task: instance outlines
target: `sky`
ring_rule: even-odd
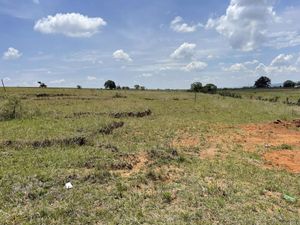
[[[289,80],[300,81],[300,0],[294,0],[183,0],[43,0],[0,0],[0,76],[7,86],[38,86],[37,81],[42,81],[50,87],[73,87],[80,85],[85,88],[102,88],[105,81],[109,79],[114,80],[117,85],[131,87],[137,84],[152,88],[186,89],[194,82],[213,83],[220,87],[233,87],[252,86],[259,76],[269,76],[274,84]]]

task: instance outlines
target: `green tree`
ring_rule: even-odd
[[[217,86],[213,84],[207,84],[202,88],[202,92],[212,94],[216,94],[217,90]]]
[[[261,76],[257,81],[256,79],[254,86],[257,88],[269,88],[271,86],[271,82],[270,78],[269,78],[265,76]]]
[[[195,82],[191,84],[191,91],[196,92],[200,92],[202,89],[202,83],[200,82]]]
[[[291,88],[295,87],[296,83],[294,81],[288,80],[284,82],[283,85],[284,88]]]
[[[105,89],[111,89],[109,90],[116,89],[116,85],[114,81],[110,80],[107,80],[104,84]]]

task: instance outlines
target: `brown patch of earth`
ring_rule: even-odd
[[[199,145],[200,141],[199,142],[199,137],[193,136],[184,135],[172,141],[171,146],[177,148],[194,148]]]
[[[258,145],[262,145],[270,147],[271,146],[276,146],[284,144],[295,146],[300,146],[300,132],[295,129],[287,129],[287,127],[281,126],[274,124],[250,124],[252,125],[241,126],[243,134],[235,138],[235,141],[239,142],[246,147],[247,150],[253,150],[254,147]]]
[[[280,168],[284,168],[294,173],[300,173],[300,150],[283,150],[281,151],[275,151],[269,152],[265,154],[264,155],[265,160],[270,164],[268,165],[272,167],[275,166]]]
[[[121,168],[114,168],[116,169],[112,172],[115,172],[119,174],[123,177],[128,177],[139,172],[145,168],[149,162],[148,156],[147,153],[143,153],[138,155],[133,156],[133,155],[126,157],[128,156],[124,156],[123,159],[126,165],[131,165]]]
[[[216,156],[217,152],[217,148],[213,147],[209,147],[211,148],[208,148],[200,152],[200,159],[212,159]]]

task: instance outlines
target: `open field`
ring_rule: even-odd
[[[19,96],[21,100],[20,118],[0,121],[0,224],[300,224],[300,120],[300,106],[289,106],[280,102],[268,102],[247,98],[237,99],[216,95],[198,94],[196,103],[193,93],[184,92],[142,91],[111,91],[87,89],[63,89],[9,88],[6,94]],[[279,96],[283,99],[287,97],[296,100],[300,98],[300,90],[259,91],[255,90],[241,93],[244,95],[256,95],[266,97]],[[69,181],[73,184],[73,189],[65,189],[64,185]],[[1,93],[1,108],[5,101],[4,93]]]

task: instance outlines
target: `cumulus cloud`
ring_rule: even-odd
[[[188,33],[195,32],[197,29],[198,25],[189,25],[186,23],[184,23],[184,21],[182,17],[178,16],[176,17],[172,20],[170,24],[170,28],[174,31],[180,33]]]
[[[93,76],[87,76],[87,80],[90,81],[96,80],[97,78]]]
[[[59,13],[54,16],[50,16],[43,18],[39,20],[35,23],[34,30],[47,34],[62,34],[69,37],[90,37],[99,32],[100,28],[107,24],[102,18],[98,17],[92,18],[82,15],[78,13],[69,13],[63,14]]]
[[[281,54],[279,55],[273,59],[270,65],[273,66],[277,67],[288,66],[290,65],[294,57],[292,56],[294,55],[289,55]]]
[[[22,53],[18,50],[12,47],[9,47],[7,51],[5,53],[4,51],[3,58],[5,60],[14,60],[20,58],[22,55]]]
[[[38,0],[32,0],[34,4],[40,4],[40,1]]]
[[[187,72],[200,71],[204,70],[208,65],[207,64],[207,63],[199,61],[194,61],[190,63],[183,68],[183,70]]]
[[[132,60],[129,54],[124,51],[125,50],[120,49],[118,50],[113,53],[113,58],[119,61],[124,61],[131,62]]]
[[[226,14],[218,18],[214,19],[210,18],[207,23],[206,26],[207,29],[216,29],[216,31],[227,38],[233,48],[242,50],[243,51],[251,51],[257,48],[265,42],[266,36],[266,30],[269,24],[276,21],[276,14],[273,8],[274,0],[231,0],[231,1],[226,11]]]
[[[237,72],[246,71],[247,69],[245,65],[241,63],[237,63],[235,64],[234,64],[227,68],[223,68],[224,71],[229,72]]]
[[[171,58],[175,59],[179,59],[190,58],[194,56],[195,52],[196,44],[192,43],[189,43],[185,42],[170,55]]]

